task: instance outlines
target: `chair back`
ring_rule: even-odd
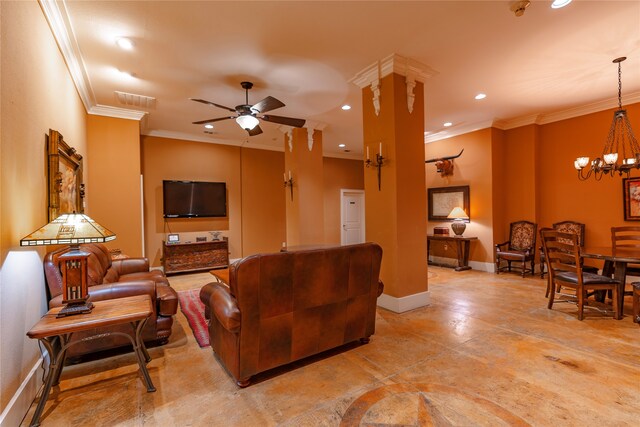
[[[579,236],[572,232],[563,232],[548,228],[545,228],[540,231],[548,269],[552,283],[553,279],[557,272],[563,272],[575,274],[580,282],[582,278],[582,271],[580,259],[580,253]]]
[[[553,228],[557,231],[578,234],[578,243],[580,247],[584,247],[585,224],[583,223],[572,221],[562,221],[553,224]]]
[[[510,224],[510,228],[509,249],[516,250],[525,251],[529,250],[533,251],[535,247],[536,242],[537,224],[529,221],[518,221]]]
[[[617,250],[640,250],[640,226],[620,226],[620,227],[611,227],[611,234],[613,253],[614,257]]]

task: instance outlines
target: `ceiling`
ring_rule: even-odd
[[[244,103],[245,94],[239,82],[247,80],[256,84],[249,94],[250,105],[269,95],[287,104],[272,114],[306,119],[322,129],[325,155],[359,158],[362,151],[362,89],[350,82],[361,70],[394,53],[419,62],[436,71],[425,82],[425,134],[431,140],[490,126],[507,128],[529,123],[542,123],[615,106],[617,102],[617,69],[612,60],[623,55],[623,104],[640,101],[640,1],[597,1],[575,0],[563,9],[550,9],[550,1],[533,1],[522,17],[515,17],[512,1],[219,1],[197,2],[175,1],[68,1],[59,8],[67,21],[67,31],[75,37],[77,58],[84,64],[86,88],[94,107],[116,107],[147,112],[142,121],[143,134],[283,150],[283,132],[278,124],[262,123],[263,134],[251,137],[232,120],[216,122],[211,134],[193,121],[231,115],[228,111],[188,100],[200,98],[231,107]],[[139,106],[121,104],[115,90],[155,98],[153,102]],[[114,42],[121,37],[129,37],[135,45],[132,51],[121,50]],[[479,91],[488,94],[483,101],[473,99]],[[346,103],[354,107],[346,112],[340,108]],[[446,121],[454,126],[443,128]]]

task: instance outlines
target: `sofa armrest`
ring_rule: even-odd
[[[150,280],[140,280],[142,281],[119,282],[103,284],[89,287],[90,301],[94,302],[138,295],[149,295],[153,306],[156,307],[156,286],[154,282]],[[63,296],[62,293],[49,301],[49,308],[65,305],[62,302]]]
[[[140,272],[148,272],[150,267],[149,266],[149,262],[147,258],[128,258],[122,259],[112,260],[112,266],[120,277],[122,275]]]
[[[232,333],[239,333],[241,324],[241,314],[235,298],[230,293],[228,288],[223,284],[217,282],[213,282],[204,286],[200,292],[200,297],[203,302],[215,316],[223,327]]]

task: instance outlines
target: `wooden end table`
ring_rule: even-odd
[[[470,243],[479,239],[476,237],[450,236],[448,235],[427,235],[427,255],[429,257],[431,241],[444,241],[445,243],[456,244],[457,261],[458,265],[454,269],[457,271],[464,271],[472,268],[468,265],[469,261]],[[449,265],[433,263],[428,261],[428,264],[449,267]]]
[[[210,273],[211,274],[215,277],[217,281],[226,285],[229,286],[229,268],[225,268],[223,269],[219,269],[211,270]]]
[[[47,374],[44,387],[30,426],[40,426],[40,418],[52,386],[57,385],[63,368],[66,350],[77,343],[102,338],[109,335],[119,335],[127,337],[131,341],[148,392],[156,391],[149,374],[146,365],[151,359],[141,338],[141,332],[146,322],[153,312],[150,298],[147,294],[116,299],[94,302],[94,307],[91,313],[70,316],[59,318],[55,317],[63,307],[57,307],[50,310],[26,333],[29,338],[38,339],[45,347],[49,353],[51,362]],[[130,323],[133,330],[133,335],[117,331],[104,333],[91,336],[76,341],[70,342],[73,333],[103,327],[123,324]]]

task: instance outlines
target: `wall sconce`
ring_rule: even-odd
[[[293,180],[292,176],[291,171],[289,171],[288,180],[286,173],[283,174],[284,178],[284,188],[289,187],[290,191],[291,201],[293,201]]]
[[[385,159],[382,155],[382,143],[379,143],[379,150],[374,161],[371,160],[369,154],[369,146],[366,147],[366,156],[365,165],[368,169],[368,167],[373,167],[377,168],[378,186],[378,190],[381,191],[381,168],[383,164]]]

